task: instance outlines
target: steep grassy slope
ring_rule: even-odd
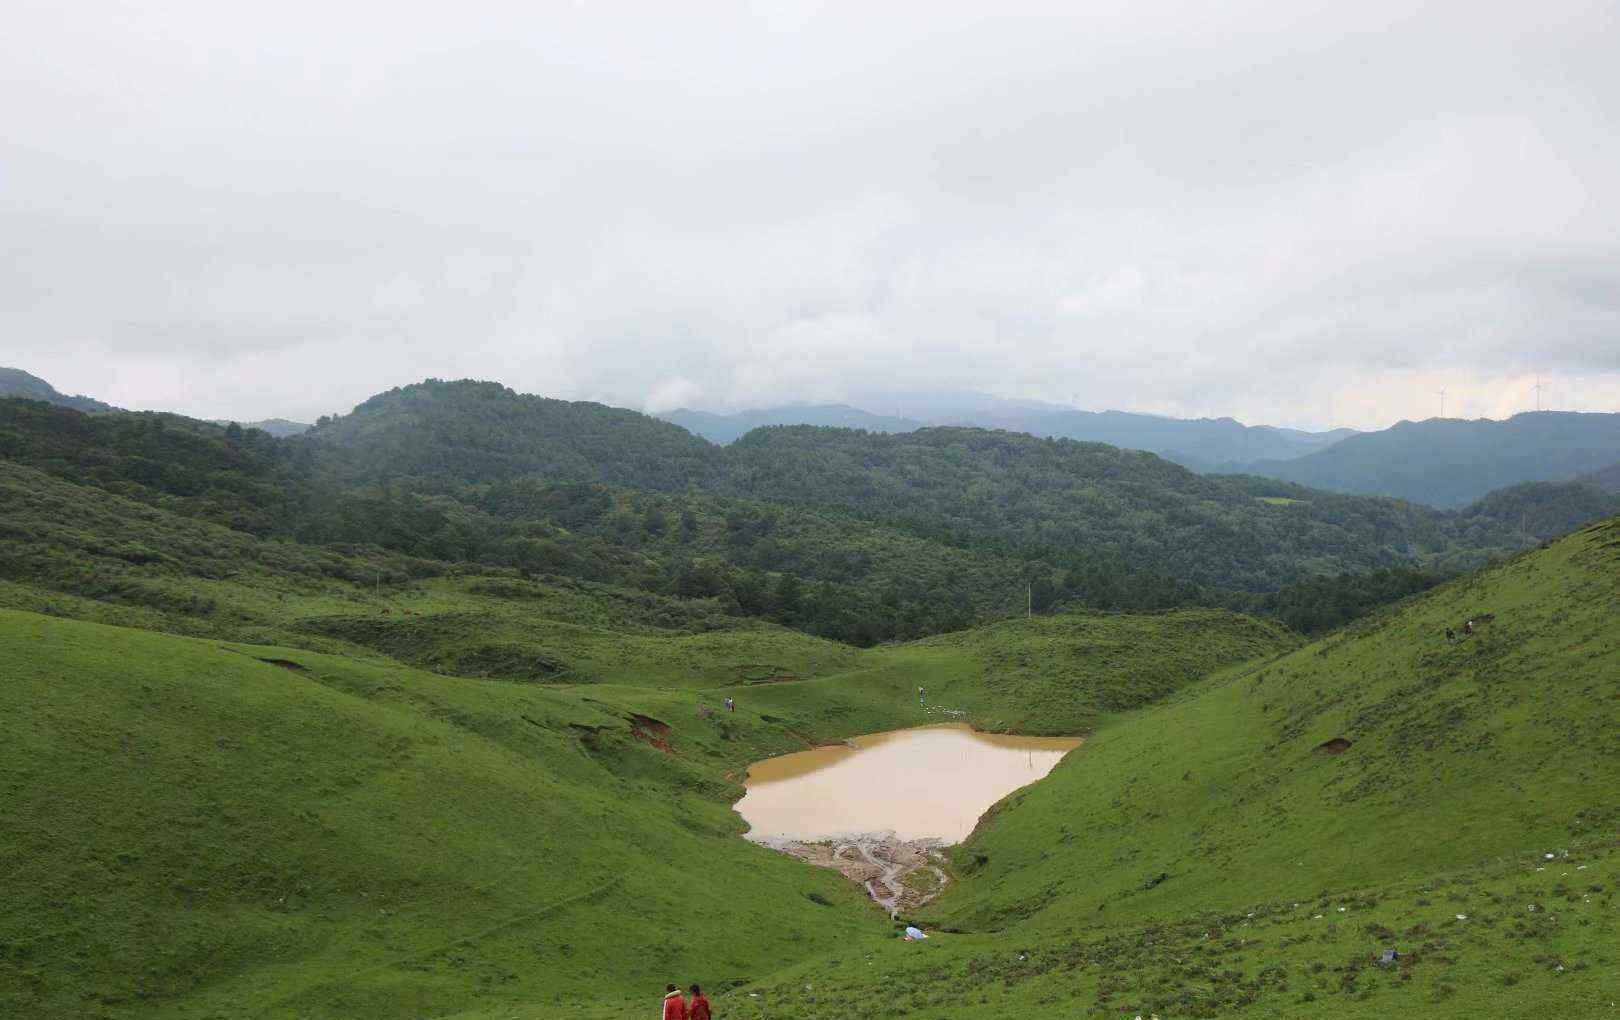
[[[386,661],[275,646],[203,641],[0,609],[0,708],[14,728],[0,755],[9,822],[0,838],[0,1014],[39,1017],[397,1017],[564,1007],[581,1015],[618,1016],[666,980],[701,978],[717,988],[744,983],[840,944],[881,940],[888,924],[851,885],[737,839],[736,778],[749,760],[845,735],[933,720],[909,689],[949,659],[943,648],[885,649],[875,668],[813,681],[752,683],[695,692],[664,684],[680,676],[724,678],[740,658],[779,655],[771,635],[748,632],[659,638],[661,657],[621,666],[625,682],[563,688],[440,676]],[[1111,662],[1128,645],[1149,645],[1176,663],[1218,666],[1279,643],[1271,628],[1222,613],[1110,618],[1000,629],[963,644],[985,663],[1043,655],[1046,684],[1006,685],[1000,672],[960,667],[939,695],[1012,718],[1035,719],[1058,682],[1081,698],[1126,697]],[[705,715],[727,692],[738,697],[738,713]],[[1163,683],[1137,672],[1146,699]]]
[[[0,1015],[37,1017],[198,1016],[344,1017],[441,1015],[469,1002],[596,1003],[697,973],[717,983],[746,979],[810,949],[876,929],[877,916],[859,907],[856,889],[740,840],[722,772],[738,756],[717,726],[696,718],[689,700],[670,734],[676,757],[633,738],[622,711],[564,691],[449,678],[298,650],[215,644],[0,610],[0,708],[11,723],[0,757],[8,820],[0,839]]]
[[[1620,522],[1612,522],[1440,589],[1263,666],[1196,687],[1172,703],[1101,729],[1087,747],[964,852],[989,857],[981,881],[952,903],[951,916],[983,922],[1028,915],[1054,924],[1105,905],[1112,915],[1144,916],[1229,902],[1239,889],[1249,899],[1306,896],[1318,888],[1368,885],[1611,832],[1620,819]],[[1447,644],[1443,631],[1492,613],[1473,637]],[[1340,737],[1352,743],[1341,755],[1323,755],[1317,746]],[[1063,821],[1082,817],[1089,823],[1061,843]],[[1052,870],[1030,867],[1048,853],[1060,861]],[[1172,877],[1145,892],[1142,883],[1161,872]]]
[[[1525,482],[1566,479],[1612,464],[1620,450],[1620,414],[1549,412],[1522,413],[1504,421],[1444,419],[1400,423],[1384,431],[1353,436],[1322,450],[1289,460],[1267,460],[1247,465],[1246,471],[1328,490],[1389,496],[1442,507],[1460,507],[1493,490]]]
[[[1157,705],[1107,721],[1043,783],[1012,795],[953,857],[962,881],[932,911],[941,931],[927,946],[853,946],[757,985],[725,1003],[735,1016],[1088,1016],[1435,1017],[1605,1015],[1620,969],[1620,694],[1620,520],[1611,520],[1482,574],[1448,585],[1287,655],[1216,675]],[[1489,614],[1474,636],[1448,644],[1443,629]],[[1390,948],[1402,955],[1387,968],[1375,961]]]

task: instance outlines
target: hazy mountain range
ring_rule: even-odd
[[[656,415],[712,442],[723,445],[733,442],[755,428],[788,425],[808,425],[853,428],[882,433],[906,433],[925,427],[930,423],[910,418],[878,414],[843,404],[795,405],[742,411],[726,414],[682,408]]]
[[[734,442],[753,428],[780,425],[813,425],[858,428],[885,433],[911,432],[922,427],[944,425],[999,429],[1045,437],[1069,438],[1152,452],[1190,468],[1205,471],[1236,466],[1263,459],[1287,459],[1318,450],[1357,433],[1349,428],[1318,432],[1261,425],[1250,427],[1231,418],[1185,419],[1123,411],[1084,411],[1052,404],[969,393],[909,395],[884,401],[905,405],[909,414],[876,413],[847,405],[792,405],[722,414],[683,408],[657,415],[719,444]]]
[[[1353,436],[1325,449],[1289,460],[1266,460],[1246,465],[1247,472],[1337,491],[1391,496],[1441,507],[1460,507],[1495,489],[1524,482],[1572,479],[1594,472],[1603,472],[1593,482],[1613,481],[1620,454],[1620,413],[1526,412],[1505,420],[1432,419],[1419,422],[1403,421],[1384,431]]]
[[[1231,418],[1183,419],[1125,411],[1083,411],[1052,404],[971,393],[906,394],[903,413],[880,413],[844,404],[796,405],[722,413],[681,408],[654,416],[718,445],[730,445],[757,428],[783,426],[822,426],[897,435],[940,426],[997,429],[1043,437],[1061,437],[1147,451],[1201,473],[1252,474],[1335,492],[1387,496],[1444,508],[1462,507],[1495,490],[1530,482],[1575,481],[1620,492],[1620,413],[1527,412],[1503,421],[1448,419],[1403,421],[1385,430],[1363,433],[1346,428],[1320,432],[1263,425],[1246,425]],[[63,395],[44,380],[16,368],[0,368],[0,397],[24,397],[84,411],[117,410],[92,397]],[[239,424],[283,438],[310,431],[308,424],[275,418]],[[899,397],[876,401],[894,407]]]

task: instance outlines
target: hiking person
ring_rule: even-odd
[[[1471,618],[1464,623],[1463,631],[1466,636],[1470,636],[1474,633],[1473,622]]]
[[[723,701],[728,712],[734,713],[735,709],[735,703],[733,698],[728,696]]]
[[[667,984],[662,1006],[661,1020],[688,1020],[687,1005],[679,989],[673,984]]]
[[[925,701],[925,691],[924,687],[920,686],[918,688],[918,699],[921,706]]]
[[[1448,643],[1455,643],[1456,637],[1453,628],[1448,626],[1445,630],[1445,636]]]
[[[694,983],[690,987],[691,997],[686,1020],[711,1020],[712,1016],[708,1000],[702,993],[699,985]]]

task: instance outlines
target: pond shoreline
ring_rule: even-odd
[[[858,884],[892,916],[918,909],[938,897],[951,883],[942,849],[970,838],[1006,797],[1044,778],[1070,752],[1084,741],[1079,737],[1040,737],[981,732],[959,721],[862,735],[847,740],[758,761],[749,766],[745,795],[734,808],[751,825],[744,838],[818,866],[832,868]]]

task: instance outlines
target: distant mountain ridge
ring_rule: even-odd
[[[213,423],[224,427],[234,423],[245,429],[260,429],[280,439],[303,434],[314,427],[310,424],[297,422],[281,418],[270,418],[257,421],[235,421],[228,419],[214,419]]]
[[[877,414],[844,404],[825,405],[794,405],[736,412],[725,414],[682,408],[654,415],[720,445],[732,443],[755,428],[783,425],[807,425],[862,429],[882,433],[904,433],[925,427],[925,422],[905,417]]]
[[[87,412],[113,411],[119,409],[111,405],[84,395],[68,395],[60,393],[49,382],[20,369],[0,366],[0,398],[11,397],[44,401],[59,406]]]
[[[1463,507],[1493,490],[1529,482],[1573,479],[1588,472],[1611,470],[1620,454],[1620,414],[1543,411],[1521,413],[1506,420],[1430,419],[1418,422],[1403,421],[1384,431],[1353,436],[1324,449],[1292,459],[1263,460],[1242,466],[1244,472],[1334,491],[1386,496],[1447,508]]]
[[[1230,418],[1185,419],[1118,410],[1084,411],[1046,403],[966,393],[908,396],[902,403],[919,408],[910,414],[883,414],[844,404],[778,406],[723,414],[686,408],[655,415],[721,445],[735,442],[754,428],[795,425],[834,426],[890,434],[909,433],[928,426],[954,426],[1022,432],[1039,437],[1068,438],[1151,452],[1194,470],[1204,471],[1266,459],[1287,459],[1322,449],[1357,432],[1348,428],[1319,433],[1265,425],[1249,426]]]

